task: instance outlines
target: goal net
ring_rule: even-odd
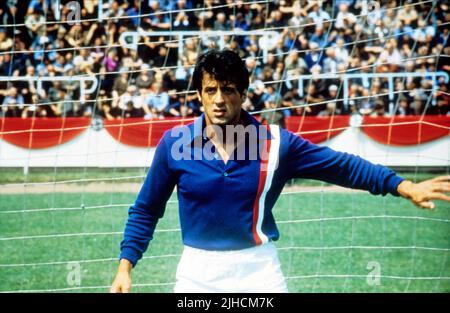
[[[0,292],[107,292],[116,273],[120,244],[129,207],[134,201],[151,164],[156,146],[165,130],[194,121],[203,112],[190,79],[198,55],[209,49],[232,49],[242,57],[251,75],[250,87],[243,107],[258,119],[277,124],[315,143],[359,155],[373,162],[392,167],[414,182],[450,173],[450,131],[448,18],[449,4],[439,1],[265,1],[119,1],[59,1],[7,1],[0,9]],[[392,196],[383,197],[308,180],[293,180],[287,184],[273,210],[281,236],[276,243],[290,292],[450,292],[449,241],[449,204],[437,201],[435,211],[420,210],[404,199]],[[146,253],[133,272],[133,292],[172,292],[175,281],[176,267],[183,249],[178,218],[178,202],[174,192]]]

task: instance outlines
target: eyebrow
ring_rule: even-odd
[[[236,87],[232,86],[225,86],[221,88],[224,90],[229,91],[237,90],[236,89]]]
[[[222,90],[224,88],[226,88],[237,89],[235,85],[233,84],[229,84],[225,85],[221,85]],[[202,88],[217,88],[217,85],[213,85],[211,86],[205,86]]]
[[[237,88],[233,85],[230,84],[230,85],[221,86],[220,88],[226,90],[236,90]],[[205,86],[203,89],[205,90],[209,90],[216,89],[219,87],[216,85],[212,86]]]

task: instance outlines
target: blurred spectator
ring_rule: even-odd
[[[333,114],[341,114],[342,112],[342,91],[337,85],[333,84],[328,87],[328,88],[326,92],[325,100],[333,104],[329,106],[327,102],[327,113],[334,112]]]
[[[274,94],[269,97],[266,103],[265,107],[268,111],[263,112],[261,115],[261,121],[262,123],[279,125],[280,127],[284,128],[285,126],[284,114],[279,110],[275,110],[280,107],[281,103],[281,97],[277,95]]]
[[[291,89],[294,82],[290,81],[297,76],[308,73],[308,67],[306,63],[303,58],[300,57],[297,51],[291,51],[285,60],[285,70],[287,75],[286,78],[287,79],[286,84],[287,85],[289,89]]]
[[[26,16],[25,25],[28,29],[28,34],[30,38],[33,38],[37,36],[39,37],[45,35],[45,24],[46,20],[42,13],[44,13],[42,11],[38,10],[32,10],[32,13]]]
[[[152,116],[157,117],[163,118],[168,112],[169,108],[169,96],[167,92],[162,90],[161,84],[157,82],[153,82],[150,89],[151,90],[146,99],[145,104],[151,109]]]
[[[13,41],[11,38],[7,37],[7,33],[5,29],[1,28],[0,29],[0,51],[6,51],[10,49],[13,45]]]
[[[185,42],[185,49],[183,50],[182,59],[183,63],[187,63],[189,65],[195,65],[195,63],[197,59],[198,54],[197,49],[197,40],[193,38],[187,38]]]
[[[324,58],[323,65],[323,72],[326,73],[335,73],[337,72],[337,68],[338,62],[337,62],[335,49],[331,48],[327,48],[325,54],[326,52],[326,57]]]
[[[325,98],[323,94],[318,89],[314,83],[310,83],[307,88],[306,99],[306,103],[308,104],[312,104],[313,106],[311,107],[313,114],[317,114],[319,111],[323,110],[323,107],[327,105],[324,102]]]
[[[24,107],[24,99],[22,95],[18,93],[17,88],[13,87],[10,87],[6,97],[3,100],[1,108],[1,112],[3,116],[8,117],[20,117],[22,111]]]
[[[152,83],[153,77],[152,73],[149,70],[149,65],[145,64],[142,64],[140,68],[141,70],[137,78],[136,79],[136,84],[137,88],[142,89],[148,89]]]
[[[258,62],[252,57],[247,57],[245,61],[246,66],[248,71],[249,71],[251,78],[256,77],[261,77],[262,72],[260,67],[258,67]],[[272,70],[271,68],[271,72],[272,74]]]
[[[128,86],[126,91],[120,96],[118,105],[119,109],[125,111],[128,117],[143,117],[141,116],[151,117],[151,112],[143,96],[139,94],[139,92],[135,86]]]
[[[313,42],[317,44],[320,49],[321,49],[325,48],[328,44],[328,38],[327,34],[324,33],[324,29],[322,27],[316,26],[315,33],[310,37],[310,41],[311,43]]]
[[[341,38],[336,41],[336,46],[334,47],[335,55],[336,60],[338,64],[341,64],[347,67],[349,60],[349,54],[347,48],[344,46],[345,42],[342,38]]]
[[[89,54],[89,50],[87,49],[80,49],[79,51],[79,55],[75,56],[72,61],[75,68],[75,72],[79,73],[83,73],[92,74],[92,68],[94,61],[93,57]]]
[[[238,12],[235,19],[234,24],[234,29],[237,30],[247,31],[249,29],[249,25],[248,25],[246,20],[244,14],[240,12]]]
[[[398,108],[396,114],[402,116],[409,115],[413,113],[413,111],[410,106],[409,103],[408,99],[403,95],[401,94],[398,99]]]
[[[175,95],[174,99],[177,99],[172,103],[170,104],[167,111],[168,111],[169,115],[177,117],[188,117],[193,116],[199,113],[198,109],[193,101],[190,101],[192,98],[188,96],[184,96],[182,95],[178,97]]]
[[[318,114],[318,116],[322,116],[323,117],[328,116],[332,116],[338,114],[340,114],[340,111],[336,109],[336,101],[331,101],[326,103],[326,108],[325,110],[321,110]]]
[[[173,23],[173,29],[176,30],[187,30],[191,29],[195,27],[196,18],[194,14],[190,11],[183,11],[188,8],[185,0],[180,0],[178,1],[177,2],[177,7],[175,8],[178,12],[177,11],[176,16]]]
[[[0,43],[0,75],[8,77],[23,77],[24,81],[0,82],[0,100],[3,116],[82,116],[97,115],[110,119],[126,116],[164,117],[194,116],[200,114],[201,110],[190,80],[197,57],[207,49],[225,47],[237,52],[244,60],[251,77],[247,100],[244,105],[249,111],[259,111],[277,106],[272,118],[281,123],[280,112],[285,117],[292,114],[325,115],[355,112],[377,116],[389,115],[389,109],[394,109],[396,114],[448,114],[448,87],[441,77],[435,83],[429,73],[437,71],[450,72],[450,67],[444,55],[450,55],[449,28],[436,26],[450,21],[449,6],[445,1],[436,4],[394,0],[377,2],[375,7],[368,1],[340,0],[330,1],[276,1],[266,4],[226,0],[204,0],[156,1],[120,0],[102,1],[80,0],[82,23],[63,23],[71,12],[65,4],[59,13],[53,0],[9,0],[0,5]],[[78,80],[70,80],[37,83],[36,77],[76,76],[95,75],[100,81],[94,94],[84,96],[98,101],[81,103],[80,84]],[[371,79],[363,74],[401,72],[421,72],[421,77],[403,77],[396,81],[391,91],[386,79]],[[240,35],[240,31],[267,29],[271,28],[279,35],[264,37],[258,34]],[[128,41],[126,46],[119,42],[120,35],[129,31],[138,33],[137,42]],[[343,73],[358,73],[363,75],[344,84]],[[312,74],[314,79],[302,81],[304,90],[300,90],[298,76]],[[176,31],[201,30],[201,35],[179,35]],[[318,75],[338,73],[338,78],[317,79]],[[235,31],[233,35],[220,36],[209,31]],[[174,35],[166,36],[156,35],[155,31],[172,31]],[[88,21],[98,17],[99,13],[105,18],[97,21]],[[386,96],[387,92],[394,92],[394,100]],[[15,23],[23,26],[13,27],[5,26]],[[344,101],[344,94],[350,97]]]
[[[377,102],[376,104],[375,102],[375,107],[370,116],[375,117],[379,117],[390,116],[386,112],[384,104],[381,102]]]
[[[360,98],[356,100],[356,107],[358,111],[361,115],[369,115],[373,114],[374,111],[376,106],[383,106],[384,108],[384,104],[382,100],[377,98],[378,97],[370,97],[370,92],[366,89],[358,89],[358,95]]]
[[[442,115],[446,115],[450,116],[450,94],[448,91],[448,85],[444,83],[440,85],[440,89],[436,92],[434,96],[436,99],[436,105],[433,110],[434,115],[435,114]]]
[[[344,2],[340,4],[339,5],[339,11],[337,15],[334,27],[338,29],[344,29],[353,27],[357,20],[354,14],[350,12],[349,11],[349,4]]]
[[[250,108],[250,111],[260,111],[264,109],[264,101],[263,97],[265,88],[264,83],[260,80],[255,80],[249,88],[247,97],[249,101],[250,102],[246,105]]]
[[[288,25],[292,28],[296,29],[295,33],[298,34],[299,32],[298,28],[302,25],[306,23],[306,18],[303,16],[302,11],[301,9],[296,9],[293,11],[293,15],[288,21]]]
[[[230,24],[225,15],[223,12],[219,12],[216,17],[216,21],[214,23],[214,30],[229,30],[230,28]]]
[[[305,56],[305,62],[309,70],[311,71],[314,66],[317,65],[322,66],[323,62],[323,52],[318,50],[319,46],[318,43],[314,42],[310,42],[310,49],[306,55]]]
[[[396,46],[396,41],[394,40],[390,40],[386,45],[384,50],[381,53],[378,60],[378,71],[381,72],[396,72],[398,68],[401,64],[402,62],[402,58]]]
[[[418,14],[414,6],[409,5],[405,5],[405,6],[398,10],[398,14],[397,15],[399,20],[402,22],[404,30],[410,32],[413,30],[414,23],[416,22],[418,18]]]
[[[283,106],[284,106],[291,109],[289,110],[291,115],[299,115],[308,114],[308,115],[312,113],[312,111],[311,107],[305,105],[304,97],[303,99],[299,94],[298,90],[295,86],[293,88],[285,93],[283,97]]]
[[[286,25],[286,21],[285,23],[282,12],[279,10],[274,10],[270,13],[270,17],[268,22],[268,26],[277,29],[284,27]]]
[[[330,20],[331,18],[329,14],[321,8],[323,2],[319,1],[311,1],[310,4],[311,11],[309,12],[308,16],[317,26],[318,27],[322,27],[325,20]]]
[[[109,50],[107,54],[107,55],[103,61],[103,63],[105,66],[107,71],[110,72],[116,71],[119,65],[119,58],[115,50]]]
[[[57,116],[56,110],[56,105],[54,104],[48,104],[48,100],[37,95],[33,95],[32,98],[32,104],[24,108],[21,115],[22,118],[37,117],[53,117]],[[70,115],[74,116],[73,114]]]

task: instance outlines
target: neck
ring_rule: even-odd
[[[209,120],[207,116],[205,116],[206,132],[207,137],[211,139],[216,139],[216,140],[220,139],[216,137],[216,129],[219,128],[222,134],[222,144],[227,143],[226,126],[230,125],[234,126],[239,125],[241,124],[245,126],[243,121],[242,118],[242,112],[241,110],[234,120],[222,125],[214,124]]]

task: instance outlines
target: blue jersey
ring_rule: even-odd
[[[397,187],[403,179],[386,167],[373,164],[357,156],[335,151],[327,147],[320,147],[290,132],[274,126],[260,128],[261,124],[247,112],[242,111],[242,119],[245,124],[257,127],[256,137],[261,138],[256,158],[250,153],[251,147],[244,145],[243,158],[232,157],[226,164],[220,157],[207,137],[203,135],[205,121],[204,114],[193,123],[165,133],[158,145],[149,172],[134,204],[130,207],[121,248],[120,258],[128,259],[134,266],[146,250],[151,239],[158,221],[164,214],[166,204],[176,185],[179,204],[179,213],[183,245],[206,250],[234,250],[247,248],[279,239],[279,234],[272,210],[286,182],[293,178],[305,178],[319,180],[351,188],[367,190],[373,194],[392,194],[398,196]],[[203,149],[209,144],[209,149]]]

